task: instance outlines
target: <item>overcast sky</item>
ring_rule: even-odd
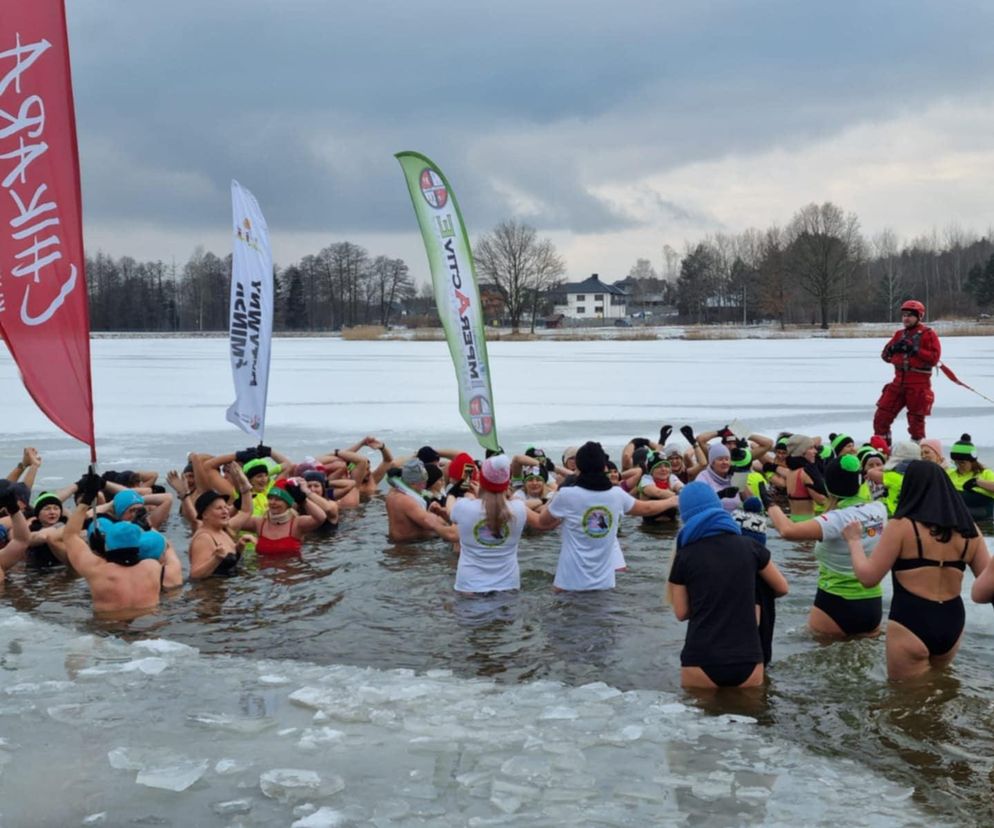
[[[795,2],[667,2],[663,0],[451,2],[331,2],[327,0],[210,0],[72,0],[68,14],[79,135],[88,251],[183,263],[199,244],[222,255],[230,251],[230,179],[235,178],[255,193],[268,220],[276,262],[284,266],[337,240],[358,242],[375,254],[404,257],[419,280],[427,277],[426,260],[395,151],[410,149],[427,154],[447,173],[474,239],[508,216],[530,222],[558,245],[573,281],[598,271],[604,279],[621,279],[638,257],[661,268],[663,244],[678,248],[709,233],[786,223],[801,205],[830,200],[857,214],[868,237],[890,226],[904,239],[955,225],[983,233],[994,223],[994,53],[990,43],[994,5],[986,2]]]

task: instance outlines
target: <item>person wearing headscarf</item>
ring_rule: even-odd
[[[818,579],[815,597],[808,619],[808,627],[819,637],[838,640],[878,634],[882,615],[882,591],[880,586],[864,587],[853,572],[847,541],[841,535],[848,523],[858,522],[867,549],[872,551],[880,537],[888,518],[886,506],[880,501],[873,502],[861,494],[860,462],[855,455],[847,454],[829,462],[824,475],[829,494],[828,509],[816,518],[799,523],[791,521],[779,506],[773,502],[765,488],[761,493],[774,526],[783,538],[792,541],[816,541],[813,552],[818,564]]]
[[[456,500],[451,509],[450,518],[458,530],[460,550],[454,590],[467,595],[489,594],[498,591],[515,590],[520,587],[520,574],[518,562],[518,546],[523,529],[527,523],[537,524],[538,516],[526,507],[521,499],[508,499],[511,460],[503,454],[486,458],[479,473],[479,499],[463,497]]]
[[[843,529],[843,536],[848,543],[854,572],[863,586],[875,586],[891,571],[893,588],[886,642],[888,676],[894,680],[908,679],[951,663],[960,644],[965,620],[961,591],[965,568],[969,565],[975,576],[980,576],[990,559],[986,545],[969,512],[944,471],[934,463],[916,460],[909,464],[904,474],[900,503],[870,558],[865,553],[860,525],[855,521]]]
[[[756,613],[757,598],[756,579],[761,577],[777,596],[787,595],[788,587],[786,580],[771,560],[769,551],[754,539],[743,536],[740,526],[723,507],[713,489],[704,483],[696,481],[687,485],[678,496],[683,526],[678,534],[676,552],[668,580],[668,595],[676,619],[689,622],[684,646],[681,652],[681,685],[690,688],[752,687],[764,682],[764,654]]]
[[[559,489],[545,511],[539,515],[537,529],[551,529],[561,524],[562,530],[561,549],[554,582],[557,591],[579,591],[610,589],[615,587],[615,571],[621,560],[617,534],[622,514],[641,516],[660,514],[669,504],[665,501],[637,501],[620,487],[612,484],[606,473],[608,459],[600,444],[592,441],[580,446],[575,455],[577,474],[575,484]]]

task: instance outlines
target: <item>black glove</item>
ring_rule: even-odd
[[[101,476],[90,471],[80,479],[81,484],[78,501],[88,506],[92,505],[100,491],[103,489],[104,481]]]
[[[976,478],[971,478],[964,482],[963,486],[963,490],[972,492],[978,488],[978,482]]]
[[[547,473],[551,474],[555,472],[555,465],[554,461],[550,458],[546,458],[543,463],[541,467],[544,468]]]
[[[734,486],[730,486],[717,491],[717,496],[720,498],[730,498],[735,497],[739,495],[739,489]]]
[[[763,506],[764,510],[768,511],[771,506],[774,505],[774,501],[766,484],[761,482],[758,486],[758,494]]]
[[[236,462],[242,465],[258,457],[256,447],[251,447],[246,449],[240,450],[235,453],[235,458]]]
[[[272,451],[271,447],[264,445],[260,443],[256,448],[256,456],[259,458],[267,458],[272,456]]]
[[[908,353],[910,349],[909,343],[903,340],[901,340],[891,346],[892,353],[900,354],[901,353]]]
[[[672,433],[673,428],[672,425],[666,424],[661,427],[659,437],[660,435],[659,444],[660,446],[664,446]]]
[[[632,446],[636,449],[646,447],[650,444],[648,439],[643,437],[632,438],[631,442]]]
[[[695,445],[696,441],[693,429],[690,425],[685,425],[680,428],[680,432],[691,445]]]
[[[718,431],[718,436],[723,440],[727,439],[736,435],[730,430],[728,423]]]
[[[291,496],[298,506],[303,505],[307,498],[306,494],[298,484],[290,482],[286,486],[286,490]]]
[[[11,485],[0,497],[0,507],[6,510],[7,515],[12,517],[19,512],[19,503],[15,491]]]

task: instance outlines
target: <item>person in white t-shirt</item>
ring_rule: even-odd
[[[525,523],[537,524],[538,515],[527,508],[524,502],[518,499],[508,500],[507,494],[510,478],[510,459],[505,455],[496,455],[483,461],[480,478],[480,499],[458,498],[451,508],[450,519],[459,531],[460,553],[457,568],[455,588],[459,593],[479,595],[508,590],[516,590],[521,586],[518,559],[518,545]]]
[[[538,520],[538,528],[549,529],[562,524],[562,544],[554,582],[557,591],[581,591],[611,589],[615,586],[615,543],[622,514],[645,516],[658,514],[669,505],[666,501],[637,501],[619,487],[612,485],[606,474],[607,457],[599,443],[587,442],[576,452],[576,463],[579,473],[575,485],[560,488]]]

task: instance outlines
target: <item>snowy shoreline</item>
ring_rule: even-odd
[[[559,341],[610,340],[624,341],[660,339],[699,340],[704,341],[746,339],[860,339],[888,338],[900,325],[899,321],[833,325],[827,331],[815,326],[789,326],[783,331],[775,324],[745,325],[640,325],[629,327],[612,326],[538,329],[532,335],[526,330],[514,335],[510,328],[488,328],[488,340]],[[387,331],[354,337],[331,331],[285,331],[274,334],[274,339],[351,339],[355,341],[441,341],[445,338],[441,328],[422,328],[410,329],[397,327]],[[154,339],[227,338],[227,331],[124,331],[120,332],[98,331],[91,333],[91,339]],[[940,320],[930,324],[940,336],[994,336],[994,324],[990,321],[979,322],[972,319]]]

